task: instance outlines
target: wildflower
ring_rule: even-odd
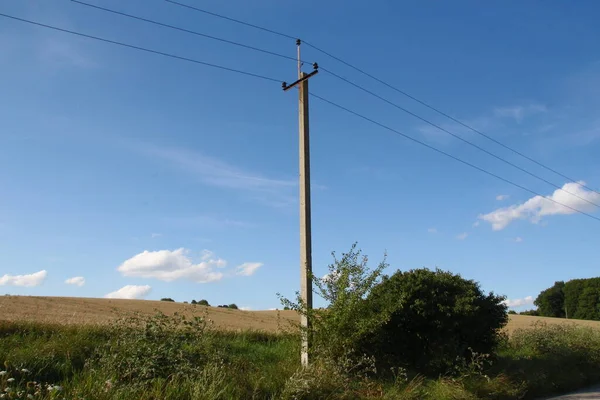
[[[0,371],[0,376],[3,376],[7,374],[7,371]]]
[[[21,372],[26,374],[30,372],[28,369],[23,368],[22,370],[21,368]]]
[[[9,378],[8,377],[7,382],[10,382],[8,383],[13,382],[15,381],[15,378],[11,378],[13,377]]]
[[[35,397],[31,394],[28,394],[27,397],[28,399],[32,399]]]

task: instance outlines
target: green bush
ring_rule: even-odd
[[[418,269],[405,272],[397,272],[390,277],[384,277],[383,282],[375,287],[366,303],[371,307],[370,313],[377,315],[382,312],[386,315],[391,312],[389,319],[363,344],[363,351],[375,356],[379,365],[390,367],[404,367],[428,374],[447,373],[453,369],[457,361],[467,359],[473,353],[489,354],[493,352],[498,342],[500,331],[508,321],[506,304],[502,303],[506,298],[491,293],[485,294],[476,282],[464,279],[459,275],[439,270]]]
[[[203,299],[201,300],[196,304],[206,306],[210,306],[209,302],[207,300]]]
[[[142,382],[157,378],[174,378],[198,373],[206,361],[206,357],[200,344],[207,340],[206,321],[200,317],[195,317],[189,320],[180,315],[167,316],[159,313],[151,317],[137,317],[121,319],[109,329],[111,339],[98,349],[96,361],[100,368],[110,372],[112,378],[119,382]]]
[[[160,301],[171,302],[176,302],[171,298],[161,298]]]
[[[238,307],[236,304],[232,303],[233,304],[228,305],[228,308],[232,309],[236,309],[237,311]]]
[[[334,261],[328,268],[328,273],[324,278],[312,277],[315,293],[329,303],[327,308],[307,309],[306,305],[298,294],[295,302],[279,296],[284,306],[310,318],[312,325],[309,330],[302,333],[311,337],[313,355],[324,359],[333,360],[338,363],[346,363],[353,364],[351,368],[355,368],[359,365],[366,366],[359,344],[375,332],[386,320],[384,313],[376,314],[370,311],[367,300],[368,295],[377,284],[383,270],[387,265],[384,260],[373,271],[368,268],[368,258],[362,255],[354,244],[349,252],[343,253],[339,260],[333,252]]]

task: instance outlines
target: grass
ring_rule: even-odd
[[[140,316],[108,326],[82,326],[0,321],[0,372],[0,398],[13,399],[216,399],[442,399],[526,399],[579,388],[600,381],[600,331],[591,328],[571,325],[537,325],[530,329],[518,330],[504,340],[496,355],[479,356],[450,375],[436,378],[422,376],[410,371],[393,371],[394,379],[380,379],[373,375],[367,376],[349,375],[337,366],[324,360],[316,361],[307,371],[298,367],[299,341],[295,334],[277,334],[253,331],[221,331],[211,328],[204,318],[158,315],[154,317]]]

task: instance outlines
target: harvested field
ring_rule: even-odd
[[[287,328],[290,322],[294,322],[298,319],[293,311],[246,311],[162,301],[53,297],[2,296],[0,300],[0,321],[27,321],[66,324],[107,324],[119,317],[134,313],[139,313],[149,315],[159,311],[168,315],[179,313],[189,316],[195,315],[206,316],[213,321],[215,327],[227,330],[261,330],[271,332],[276,332]],[[510,320],[506,329],[510,333],[519,328],[526,328],[537,322],[544,322],[550,324],[574,323],[580,325],[600,328],[600,321],[567,320],[563,319],[514,315],[510,315]]]

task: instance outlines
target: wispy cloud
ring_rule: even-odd
[[[465,233],[462,233],[456,236],[456,239],[460,240],[464,240],[468,237],[468,233],[464,232]]]
[[[62,68],[66,67],[87,68],[92,68],[97,66],[96,62],[89,57],[83,49],[86,47],[78,46],[79,40],[73,39],[66,40],[58,37],[54,38],[46,37],[39,45],[39,56],[43,65]]]
[[[152,233],[151,236],[151,238],[158,238],[162,236],[162,234],[158,233]]]
[[[515,241],[513,242],[520,243],[524,240],[520,237],[516,237],[513,239]]]
[[[210,215],[187,215],[183,216],[171,216],[163,219],[164,223],[180,228],[187,228],[191,227],[198,228],[250,228],[257,226],[252,223],[245,221],[223,217]]]
[[[236,274],[238,275],[247,276],[251,276],[264,264],[256,262],[251,262],[253,263],[244,263],[236,268]]]
[[[532,103],[525,105],[517,105],[505,107],[498,107],[494,109],[494,115],[498,117],[505,118],[509,118],[513,119],[518,123],[522,122],[524,118],[533,115],[547,112],[546,106],[541,104]]]
[[[79,276],[77,277],[73,277],[66,280],[65,281],[66,284],[73,285],[81,287],[85,285],[86,281],[84,277]]]
[[[521,219],[527,219],[534,223],[538,223],[544,216],[559,215],[566,215],[575,214],[577,210],[587,212],[591,212],[595,211],[595,205],[588,203],[600,203],[600,194],[593,191],[587,190],[581,186],[586,184],[582,181],[578,183],[568,183],[562,186],[562,190],[555,190],[552,195],[544,197],[540,196],[536,196],[528,200],[524,203],[498,209],[487,214],[482,214],[478,218],[491,224],[493,230],[498,231],[507,227],[511,222]],[[578,197],[571,195],[576,194]]]
[[[246,192],[246,197],[276,207],[283,207],[288,206],[296,202],[294,191],[297,185],[296,180],[271,178],[258,173],[240,168],[220,159],[203,154],[199,152],[181,148],[158,146],[143,144],[134,147],[146,155],[168,163],[173,166],[180,169],[204,184],[216,187]]]
[[[45,280],[47,276],[47,270],[42,270],[35,273],[24,275],[10,275],[6,274],[0,277],[0,286],[8,285],[9,286],[32,287],[38,286],[42,284]]]
[[[429,228],[428,231],[428,233],[433,234],[439,233],[438,232],[437,228],[431,227],[433,228]]]
[[[497,201],[503,201],[509,198],[509,195],[497,195],[496,198]]]

